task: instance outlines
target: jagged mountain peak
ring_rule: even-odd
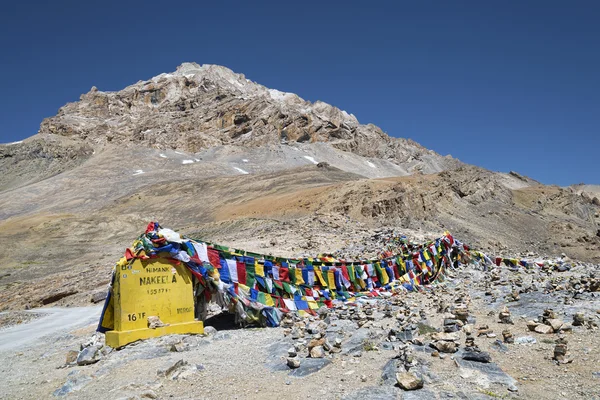
[[[444,157],[409,140],[392,138],[373,124],[361,125],[354,115],[321,101],[309,102],[296,95],[265,87],[223,66],[182,63],[174,72],[161,74],[145,81],[140,81],[117,92],[102,92],[95,88],[80,97],[78,102],[68,104],[61,108],[56,116],[44,120],[38,133],[78,138],[94,145],[113,143],[121,145],[139,145],[162,149],[167,148],[191,152],[195,152],[221,145],[236,145],[251,147],[277,144],[325,142],[340,150],[352,152],[361,156],[385,159],[416,171],[429,173],[455,167],[461,163],[450,157]]]

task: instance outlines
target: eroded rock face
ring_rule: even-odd
[[[3,172],[0,176],[0,191],[11,189],[40,181],[44,179],[80,165],[92,155],[93,147],[86,142],[70,140],[67,138],[55,137],[53,138],[34,138],[21,143],[0,146],[0,168]]]
[[[304,100],[294,94],[266,88],[222,66],[184,63],[174,73],[162,74],[145,81],[141,81],[117,92],[102,92],[94,87],[77,102],[70,103],[61,108],[56,116],[43,120],[39,133],[80,138],[92,143],[140,144],[157,148],[168,148],[194,152],[218,145],[232,144],[250,146],[296,142],[327,142],[340,149],[369,157],[376,157],[410,165],[415,172],[436,172],[462,164],[451,157],[443,157],[410,140],[392,138],[375,125],[362,125],[353,115],[320,101],[313,103]]]

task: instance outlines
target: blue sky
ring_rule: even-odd
[[[268,87],[295,93],[308,100],[328,102],[356,115],[360,122],[376,124],[393,137],[408,137],[442,154],[450,154],[464,161],[497,171],[515,170],[547,184],[600,183],[600,5],[598,1],[433,1],[403,2],[302,1],[208,2],[199,1],[162,3],[151,1],[94,2],[67,1],[3,3],[0,15],[0,142],[16,141],[35,134],[43,118],[54,115],[60,107],[96,86],[101,90],[118,90],[134,82],[173,70],[184,61],[224,65]]]

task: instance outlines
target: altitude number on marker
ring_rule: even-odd
[[[138,318],[141,319],[145,317],[145,312],[142,312],[138,313],[134,313],[128,314],[128,320],[133,322],[138,320]]]
[[[166,293],[170,291],[170,289],[166,288],[157,288],[153,289],[147,289],[147,294],[150,295],[154,295],[164,293]]]

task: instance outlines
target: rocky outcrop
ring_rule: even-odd
[[[11,189],[40,181],[79,165],[90,157],[93,153],[93,149],[89,144],[58,137],[48,138],[35,137],[24,142],[5,145],[0,145],[0,168],[3,172],[0,176],[0,191]]]
[[[410,163],[414,172],[437,172],[462,164],[451,157],[444,157],[408,139],[396,139],[389,136],[376,126],[360,124],[355,116],[323,102],[308,102],[294,94],[266,88],[222,66],[184,63],[173,73],[159,75],[147,81],[141,81],[118,92],[102,92],[94,87],[77,102],[70,103],[61,108],[56,116],[43,120],[39,133],[79,138],[93,144],[112,143],[127,145],[137,144],[163,149],[172,149],[195,152],[215,146],[232,144],[250,147],[293,142],[327,142],[339,149],[367,157],[375,157],[401,164]]]

